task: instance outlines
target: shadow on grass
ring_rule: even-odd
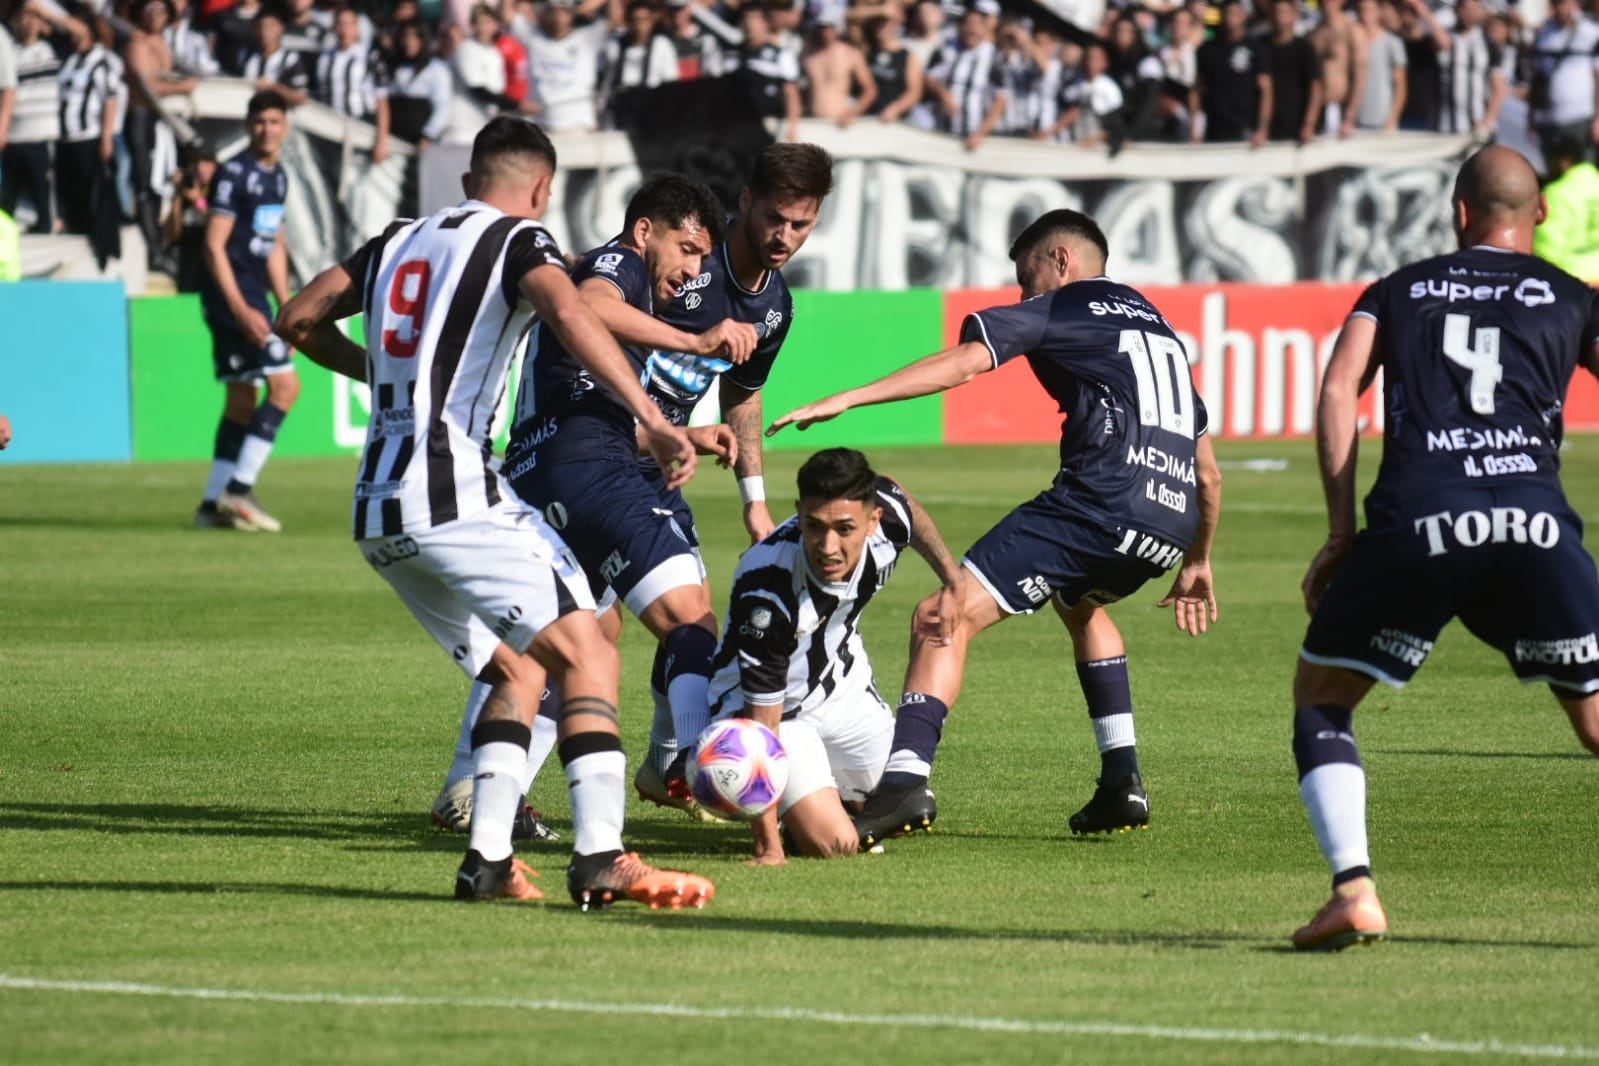
[[[445,893],[428,893],[339,886],[265,882],[90,881],[57,881],[0,881],[0,893],[24,891],[199,895],[260,895],[314,897],[331,899],[397,902],[455,902]]]
[[[408,812],[279,810],[209,805],[147,804],[74,804],[0,803],[0,830],[45,832],[78,831],[182,835],[187,834],[325,840],[355,840],[376,837],[432,837],[424,815]]]
[[[1544,752],[1540,753],[1493,751],[1459,751],[1424,749],[1370,749],[1371,753],[1387,755],[1489,759],[1518,759],[1592,761],[1595,757],[1585,752]]]

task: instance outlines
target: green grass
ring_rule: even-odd
[[[0,974],[39,979],[308,994],[437,998],[433,1005],[236,1001],[0,987],[0,1062],[562,1061],[969,1062],[1366,1062],[1422,1059],[1411,1050],[1248,1041],[1220,1030],[1551,1046],[1599,1054],[1596,770],[1544,689],[1517,687],[1502,659],[1452,626],[1419,680],[1401,696],[1378,690],[1357,719],[1371,784],[1372,850],[1396,939],[1374,950],[1307,958],[1286,951],[1288,933],[1324,900],[1327,878],[1298,802],[1291,753],[1289,684],[1305,619],[1296,586],[1325,526],[1308,446],[1223,445],[1222,457],[1287,456],[1285,473],[1230,472],[1216,561],[1223,615],[1206,639],[1178,635],[1152,587],[1114,610],[1127,638],[1154,829],[1107,839],[1072,840],[1064,820],[1090,793],[1097,763],[1062,629],[1048,616],[1013,621],[980,639],[937,766],[939,831],[854,860],[750,869],[741,829],[705,828],[634,803],[628,838],[650,858],[710,874],[720,891],[704,912],[579,914],[563,897],[561,846],[531,850],[551,901],[535,908],[460,906],[446,899],[462,842],[425,829],[425,812],[447,763],[466,683],[351,546],[345,529],[353,462],[284,460],[270,466],[262,492],[289,530],[279,537],[196,533],[185,528],[204,471],[197,465],[0,469]],[[924,500],[958,549],[1049,478],[1050,448],[881,451],[873,458]],[[1044,1026],[983,1031],[916,1022],[684,1017],[470,1005],[471,998],[1006,1019]],[[909,559],[864,623],[884,690],[899,690],[909,609],[932,579]],[[733,480],[708,469],[692,491],[719,593],[741,545]],[[642,752],[649,652],[641,627],[624,632],[624,716],[629,751]],[[1569,449],[1566,474],[1580,512],[1599,514],[1599,439]],[[559,829],[570,826],[560,774],[552,765],[532,797]],[[779,500],[801,455],[783,453],[767,479]],[[1113,1024],[1205,1030],[1187,1035],[1107,1034]]]

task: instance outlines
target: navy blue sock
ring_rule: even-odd
[[[1133,711],[1126,655],[1078,663],[1076,670],[1094,732],[1101,759],[1100,781],[1115,784],[1140,771],[1133,731]]]
[[[215,438],[213,458],[229,462],[236,462],[248,431],[248,427],[223,417],[220,421]]]
[[[285,411],[268,402],[263,402],[255,409],[245,434],[246,438],[256,438],[260,443],[249,445],[249,456],[245,456],[247,442],[241,442],[239,470],[228,483],[226,490],[229,494],[238,495],[248,494],[253,487],[254,479],[260,468],[264,464],[286,415]]]
[[[1312,770],[1320,766],[1335,763],[1345,763],[1362,766],[1357,747],[1352,732],[1352,712],[1350,708],[1334,705],[1312,705],[1296,708],[1293,733],[1293,748],[1299,777],[1301,781]]]
[[[897,709],[890,757],[879,787],[889,790],[901,790],[926,785],[930,772],[948,713],[948,706],[938,698],[920,692],[905,692]]]
[[[707,697],[712,662],[717,644],[716,635],[698,625],[689,624],[675,627],[661,643],[662,662],[661,671],[670,708],[674,731],[680,751],[689,750],[710,722],[710,710]]]

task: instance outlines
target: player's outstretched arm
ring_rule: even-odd
[[[723,421],[737,442],[737,453],[733,467],[739,483],[744,523],[752,544],[758,543],[771,533],[775,526],[766,502],[763,471],[764,465],[762,444],[763,404],[760,391],[744,389],[724,376],[720,379],[719,392]]]
[[[755,855],[749,864],[757,866],[782,865],[786,863],[776,804],[750,823]],[[769,729],[775,734],[780,734],[783,705],[779,703],[771,704],[752,704],[746,703],[746,715]]]
[[[727,320],[700,334],[687,333],[627,303],[615,284],[601,277],[589,277],[579,285],[578,290],[583,299],[594,311],[611,335],[623,344],[644,346],[674,352],[688,352],[709,356],[722,356],[735,363],[744,363],[753,351],[758,340],[754,325]]]
[[[1199,521],[1194,540],[1185,554],[1184,561],[1167,596],[1157,604],[1161,607],[1173,606],[1176,627],[1196,636],[1207,631],[1209,624],[1216,621],[1218,612],[1210,561],[1211,550],[1221,511],[1221,475],[1209,434],[1196,441],[1196,475]]]
[[[988,347],[979,341],[968,341],[946,350],[927,356],[869,384],[845,391],[807,405],[778,418],[766,432],[771,437],[789,424],[803,430],[816,423],[827,421],[853,408],[898,401],[946,391],[994,368],[994,358]]]
[[[530,269],[519,283],[524,296],[578,362],[619,398],[637,417],[651,451],[663,469],[669,489],[680,487],[693,476],[697,461],[694,446],[682,429],[671,425],[644,390],[622,350],[578,292],[563,268],[543,263]]]
[[[1359,398],[1376,373],[1376,321],[1361,313],[1346,320],[1324,374],[1318,404],[1317,433],[1318,457],[1328,515],[1329,530],[1327,541],[1313,561],[1302,584],[1307,609],[1313,612],[1332,575],[1350,548],[1357,529],[1356,508],[1356,470],[1359,438],[1358,409]]]
[[[938,646],[948,645],[961,621],[961,601],[959,593],[960,566],[950,553],[929,513],[901,486],[907,503],[911,522],[909,544],[929,565],[941,582],[941,588],[935,602],[935,612],[925,614],[919,607],[912,626]]]
[[[335,264],[322,272],[303,290],[283,304],[275,322],[275,330],[280,337],[321,366],[357,381],[367,381],[367,364],[365,352],[338,329],[336,322],[361,311],[360,293],[343,264]]]

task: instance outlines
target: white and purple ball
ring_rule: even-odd
[[[778,736],[766,726],[750,719],[732,718],[713,722],[700,734],[687,766],[687,776],[693,797],[706,809],[735,820],[748,821],[759,817],[779,801],[788,782],[789,770],[787,755]]]

